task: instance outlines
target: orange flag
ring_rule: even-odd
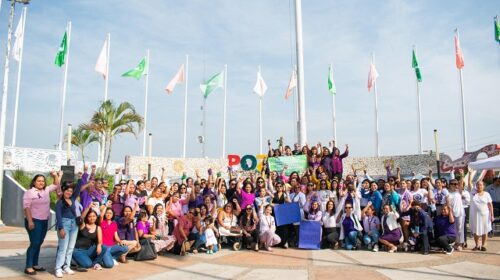
[[[458,69],[462,69],[464,66],[464,61],[460,46],[460,43],[458,33],[458,29],[456,29],[455,32],[456,33],[455,36],[454,40],[455,40],[456,59],[456,66]]]
[[[184,83],[185,79],[184,64],[182,64],[179,69],[175,76],[173,78],[168,84],[165,89],[165,90],[168,94],[172,93],[174,89],[176,84]]]

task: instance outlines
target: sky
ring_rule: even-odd
[[[148,132],[153,134],[153,156],[178,157],[182,155],[184,102],[184,85],[178,85],[170,96],[163,90],[189,54],[187,157],[201,157],[201,147],[197,139],[202,133],[202,95],[198,85],[204,80],[228,67],[226,154],[257,154],[259,150],[258,98],[253,92],[258,65],[269,88],[263,100],[263,137],[273,142],[281,136],[291,145],[296,142],[294,98],[284,99],[285,91],[296,61],[294,1],[290,0],[213,0],[159,1],[32,0],[28,8],[21,82],[17,143],[21,147],[52,149],[58,142],[60,106],[64,68],[55,67],[54,60],[68,21],[72,24],[67,93],[64,122],[75,126],[88,121],[104,97],[104,79],[94,68],[108,31],[111,35],[109,98],[116,102],[132,102],[140,115],[144,113],[145,79],[121,78],[122,73],[135,67],[150,49]],[[462,153],[462,131],[459,77],[455,64],[453,30],[458,27],[465,64],[463,71],[469,150],[476,150],[486,144],[500,143],[499,119],[500,45],[493,40],[493,17],[500,12],[499,2],[495,0],[473,1],[458,0],[436,1],[407,1],[397,0],[377,1],[346,0],[342,1],[302,1],[304,61],[305,103],[308,144],[327,143],[332,139],[332,97],[327,88],[328,65],[333,64],[336,87],[337,144],[341,147],[349,143],[351,156],[371,156],[375,155],[374,94],[367,91],[367,78],[372,51],[376,58],[380,135],[380,149],[383,156],[417,154],[417,112],[415,75],[411,65],[412,46],[416,45],[423,78],[420,88],[424,150],[434,150],[433,130],[438,129],[440,150],[455,158]],[[222,157],[223,100],[225,91],[219,88],[206,99],[206,156],[214,158]],[[143,136],[121,135],[114,141],[111,161],[122,162],[126,155],[141,155]],[[6,146],[11,144],[14,100],[18,63],[11,59],[7,109]],[[0,17],[0,51],[5,54],[9,3],[3,0]],[[93,144],[86,149],[89,157],[95,160],[97,148]],[[16,26],[22,8],[18,3],[14,21]]]

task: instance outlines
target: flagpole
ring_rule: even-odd
[[[184,119],[183,138],[183,158],[186,158],[186,145],[187,137],[186,139],[187,133],[187,122],[188,96],[188,83],[189,57],[186,53],[186,57],[185,72],[185,88],[184,107]]]
[[[203,122],[202,120],[203,127],[203,131],[202,148],[202,158],[205,158],[206,152],[205,154],[206,149],[205,151],[206,145],[205,147],[206,139],[206,96],[203,96]]]
[[[67,89],[67,76],[69,63],[70,53],[71,30],[71,21],[69,21],[67,27],[67,51],[65,55],[65,67],[63,84],[63,88],[61,102],[60,124],[59,135],[58,149],[62,151],[63,133],[64,113],[66,97]]]
[[[336,101],[335,99],[336,93],[333,93],[332,96],[332,109],[333,127],[333,139],[338,143],[336,135]],[[330,66],[331,72],[333,68],[331,67],[333,67],[331,63]]]
[[[457,66],[459,74],[460,83],[461,99],[462,123],[463,149],[463,153],[467,152],[467,139],[466,120],[465,103],[465,99],[463,87],[463,78],[462,67],[458,67],[458,64]],[[459,31],[456,27],[455,31],[458,42],[460,41],[459,38]]]
[[[258,93],[259,101],[259,153],[262,154],[263,152],[263,145],[262,126],[262,95],[261,97],[262,91],[259,95]],[[258,69],[258,77],[260,77],[261,73],[261,67],[259,64]]]
[[[301,146],[304,146],[307,141],[306,115],[305,112],[305,102],[304,79],[304,64],[303,53],[302,30],[302,19],[301,0],[295,0],[296,32],[297,65],[298,69],[297,70],[298,110],[298,127],[299,125],[298,141]]]
[[[104,101],[108,100],[109,77],[109,73],[110,53],[110,33],[107,34],[107,38],[106,47],[107,45],[106,54],[106,69],[105,84],[104,97]],[[105,148],[105,137],[103,134],[101,138],[103,144],[99,143],[98,148],[99,148],[98,153],[98,165],[104,162]]]
[[[226,114],[227,94],[227,75],[228,77],[227,68],[227,64],[225,64],[224,67],[224,95],[223,114],[223,122],[222,149],[222,157],[224,160],[226,153]]]
[[[422,138],[422,129],[421,110],[421,99],[420,94],[419,79],[417,75],[416,78],[416,86],[417,104],[417,108],[418,128],[417,134],[418,138],[418,153],[421,154],[423,153]],[[414,49],[415,57],[417,53],[416,46],[414,46]]]
[[[298,133],[299,127],[299,123],[298,118],[299,120],[298,113],[298,92],[297,87],[294,87],[293,89],[292,96],[293,104],[294,124],[294,136],[298,144],[299,142],[300,144],[299,137],[299,131]],[[294,69],[296,75],[297,73],[297,65],[294,65]]]
[[[150,72],[149,74],[150,55],[150,51],[151,50],[147,49],[146,61],[147,73],[146,71],[145,90],[145,100],[144,105],[145,103],[144,116],[144,126],[143,139],[142,152],[142,156],[145,157],[146,153],[146,146],[147,126],[147,119],[148,99],[148,94],[149,78]]]
[[[23,7],[22,18],[22,37],[23,35],[22,43],[19,55],[18,71],[16,89],[15,101],[14,110],[13,129],[12,136],[12,141],[11,146],[16,147],[17,125],[18,112],[19,102],[20,86],[22,69],[22,65],[24,46],[24,39],[25,25],[26,19],[27,7]]]
[[[373,80],[374,92],[375,112],[375,139],[376,157],[379,157],[380,155],[379,136],[379,130],[378,111],[378,105],[377,94],[378,96],[377,88],[377,84],[376,79],[374,82]],[[373,52],[372,55],[372,63],[375,64],[375,56]]]

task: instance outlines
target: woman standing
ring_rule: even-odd
[[[260,215],[260,243],[262,243],[266,251],[272,251],[271,247],[280,243],[281,243],[280,237],[275,233],[276,229],[275,221],[272,215],[272,205],[267,205],[264,209],[264,211],[259,213]]]
[[[76,210],[75,197],[73,197],[73,192],[74,186],[71,184],[66,184],[62,189],[63,195],[57,202],[55,207],[58,235],[58,247],[56,256],[55,271],[55,275],[58,279],[63,277],[63,272],[70,275],[74,274],[74,271],[70,269],[72,255],[78,232],[78,228],[76,222]]]
[[[35,275],[37,271],[45,271],[46,269],[38,265],[38,262],[41,245],[43,244],[48,228],[48,220],[50,216],[50,193],[59,190],[60,180],[62,176],[62,172],[60,170],[58,174],[52,171],[50,175],[54,178],[54,184],[47,186],[45,176],[39,174],[33,178],[30,184],[30,189],[25,192],[23,196],[23,206],[25,217],[25,227],[29,235],[30,245],[27,250],[26,255],[26,264],[24,272],[29,275]]]
[[[288,203],[290,203],[289,197],[288,196],[284,189],[282,182],[276,182],[275,184],[276,190],[276,192],[273,197],[272,201],[272,205]],[[280,237],[282,241],[280,245],[281,245],[282,248],[288,248],[288,234],[290,226],[291,225],[280,225],[282,226],[277,226],[276,232]]]
[[[489,193],[484,191],[484,181],[480,181],[476,183],[476,194],[472,197],[470,207],[470,227],[474,237],[475,245],[473,251],[481,250],[482,251],[487,251],[486,246],[487,238],[487,234],[491,229],[491,223],[494,218],[494,214],[493,210],[492,199]],[[481,245],[479,245],[479,239],[481,236]]]

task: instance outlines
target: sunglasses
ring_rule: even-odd
[[[181,189],[186,189],[186,187],[181,187]]]
[[[247,208],[246,211],[252,211],[254,209],[250,208]]]
[[[352,207],[345,207],[345,209],[352,209]]]
[[[126,185],[126,182],[121,182],[120,185]]]

